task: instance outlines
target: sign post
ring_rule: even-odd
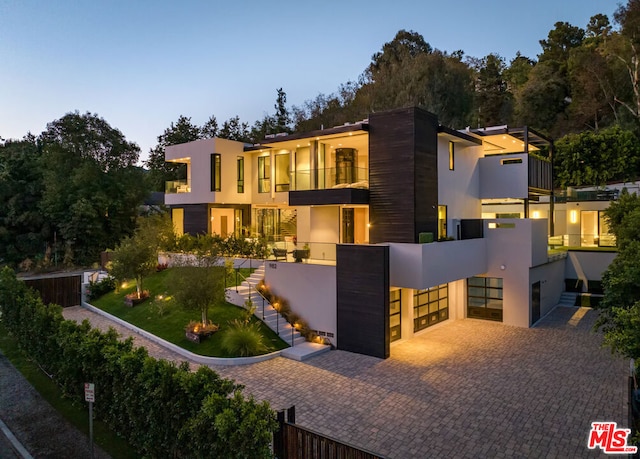
[[[93,434],[93,403],[95,400],[95,387],[94,383],[84,383],[85,401],[89,402],[89,433],[90,451],[90,455],[91,459],[94,459]]]

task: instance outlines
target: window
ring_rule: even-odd
[[[396,341],[401,338],[401,289],[390,291],[390,304],[389,308],[390,322],[390,342]]]
[[[522,158],[517,158],[515,159],[502,159],[501,162],[502,165],[518,164],[522,164]]]
[[[467,279],[467,313],[468,317],[489,320],[502,321],[503,297],[503,278],[473,277]]]
[[[237,160],[237,192],[240,193],[244,193],[244,157],[238,155]]]
[[[449,142],[449,170],[454,170],[454,142],[450,141]]]
[[[447,238],[447,205],[438,205],[438,240],[445,239]]]
[[[445,284],[427,289],[416,290],[414,294],[414,331],[418,331],[440,322],[448,319],[448,284]]]
[[[271,191],[270,177],[271,169],[271,165],[270,156],[263,156],[258,158],[258,193],[267,193]]]
[[[221,155],[215,153],[211,155],[211,191],[221,191]]]
[[[280,154],[275,156],[275,191],[278,192],[289,191],[290,183],[290,175],[289,168],[290,160],[290,156],[287,152],[287,154]]]

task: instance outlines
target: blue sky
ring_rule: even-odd
[[[602,13],[611,17],[618,3],[612,0],[539,0],[535,2],[492,0],[410,1],[406,0],[357,2],[248,1],[80,0],[0,0],[0,137],[20,138],[28,132],[39,134],[48,123],[73,110],[97,113],[141,147],[143,160],[158,137],[181,113],[200,126],[213,113],[220,122],[236,115],[250,124],[273,111],[277,88],[284,88],[290,105],[299,105],[321,93],[333,93],[341,83],[357,79],[373,55],[402,28],[420,33],[433,47],[450,52],[461,49],[469,56],[482,57],[494,51],[510,61],[518,51],[534,59],[540,52],[539,40],[546,38],[556,21],[565,21],[584,28],[593,14]]]

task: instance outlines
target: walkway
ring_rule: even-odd
[[[384,360],[335,350],[302,363],[282,358],[241,367],[214,367],[217,372],[246,386],[246,392],[267,400],[278,410],[296,404],[296,419],[299,424],[392,458],[454,457],[458,458],[543,457],[548,458],[597,457],[598,453],[585,448],[591,421],[615,421],[626,427],[626,379],[628,364],[622,359],[612,357],[609,350],[600,347],[601,336],[591,332],[596,313],[592,310],[558,307],[534,329],[522,329],[491,322],[468,319],[443,324],[408,341],[392,345],[391,358]],[[87,318],[99,328],[109,327],[108,320],[80,308],[66,308],[65,317],[76,319]],[[150,342],[148,351],[156,357],[178,360],[168,352]],[[137,344],[148,346],[144,339],[135,337]]]

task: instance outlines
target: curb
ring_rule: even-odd
[[[0,418],[0,430],[5,436],[9,441],[16,452],[24,459],[34,459],[27,450],[26,450],[22,444],[15,436],[3,421]]]

